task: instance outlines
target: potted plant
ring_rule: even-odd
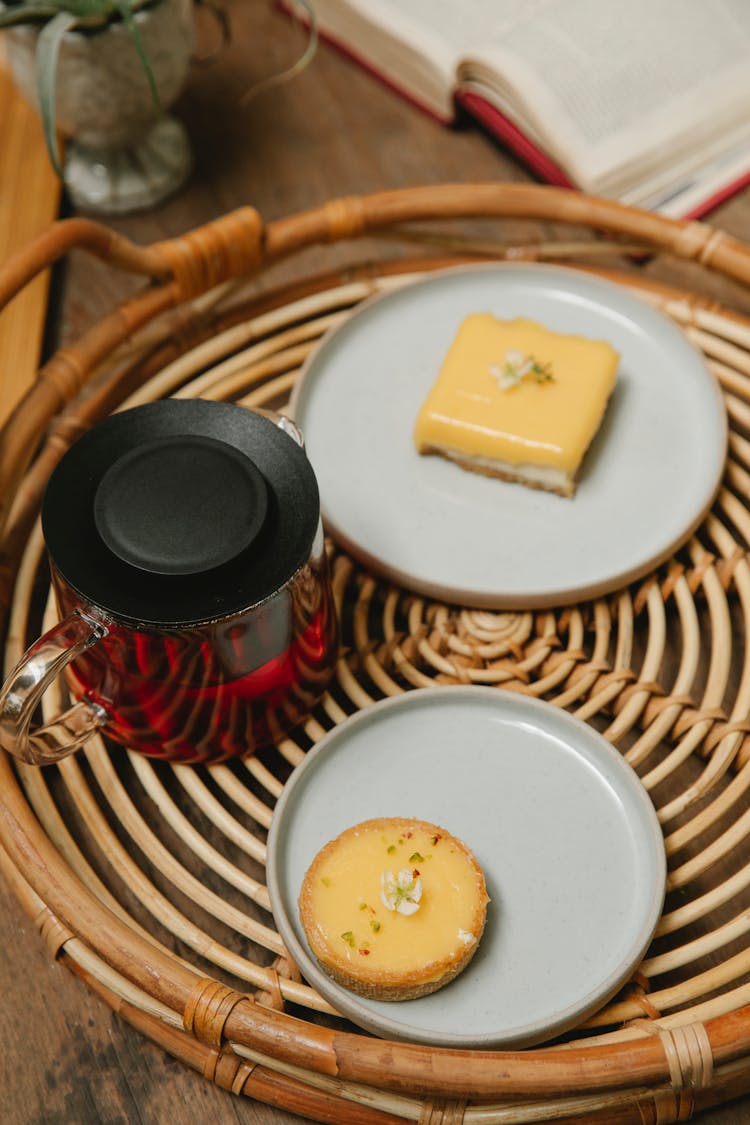
[[[150,207],[176,190],[189,174],[192,160],[184,126],[165,112],[181,92],[186,76],[193,42],[192,0],[0,0],[0,29],[7,29],[8,57],[13,75],[25,96],[40,108],[49,155],[64,181],[74,204],[85,210],[110,214]],[[57,128],[71,138],[61,163],[57,143]]]

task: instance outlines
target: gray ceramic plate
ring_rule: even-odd
[[[324,523],[355,557],[404,586],[445,600],[490,608],[549,606],[600,595],[634,580],[665,559],[692,533],[710,505],[723,471],[727,438],[726,414],[716,382],[700,355],[671,321],[619,286],[570,269],[548,266],[491,264],[444,271],[363,304],[344,324],[325,337],[307,363],[291,405],[320,485]],[[411,437],[415,418],[462,318],[474,311],[489,311],[502,318],[529,316],[558,331],[608,339],[621,354],[618,382],[602,427],[587,455],[576,497],[569,499],[472,474],[441,458],[418,456]]]
[[[666,868],[662,837],[654,809],[637,776],[614,749],[592,729],[555,706],[500,690],[469,686],[417,690],[370,706],[331,731],[294,771],[275,809],[268,842],[268,885],[278,930],[305,977],[332,1005],[358,1025],[383,1037],[451,1046],[516,1047],[548,1039],[573,1026],[606,1002],[625,982],[647,949],[662,908]],[[408,816],[436,823],[465,841],[483,866],[491,899],[485,933],[473,961],[455,981],[427,998],[395,1003],[368,1001],[332,982],[312,957],[298,917],[297,898],[304,874],[317,851],[342,830],[369,817]]]

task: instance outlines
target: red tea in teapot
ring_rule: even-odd
[[[242,756],[281,739],[309,713],[330,679],[337,638],[337,623],[325,571],[327,563],[324,555],[308,564],[279,596],[230,620],[184,630],[133,630],[113,623],[105,637],[75,659],[66,672],[74,694],[92,701],[107,713],[106,734],[115,741],[153,757],[186,763],[211,762]],[[63,614],[74,608],[74,597],[57,575],[58,601]]]

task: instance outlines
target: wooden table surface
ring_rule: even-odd
[[[242,94],[257,81],[288,66],[305,45],[302,33],[264,0],[236,0],[231,5],[233,42],[211,61],[195,64],[176,111],[190,129],[197,167],[192,181],[177,197],[149,213],[110,221],[110,225],[143,244],[181,233],[247,202],[269,220],[345,195],[430,183],[529,179],[523,169],[477,129],[450,130],[430,120],[330,48],[322,46],[309,70],[295,80],[242,105]],[[109,1123],[199,1122],[291,1125],[302,1118],[224,1093],[140,1037],[63,968],[53,964],[34,927],[0,877],[0,1080],[2,1125],[49,1125]],[[74,255],[54,276],[48,334],[57,343],[91,323],[123,295],[125,282],[99,263]],[[750,239],[750,188],[712,213],[707,221],[741,238]],[[735,1125],[750,1120],[750,1098],[700,1114],[702,1125]],[[691,267],[650,262],[640,268],[689,287]],[[716,297],[747,306],[747,300],[717,280]],[[525,235],[535,234],[535,224],[522,223]]]

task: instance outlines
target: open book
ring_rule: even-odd
[[[454,121],[461,106],[544,179],[678,217],[696,217],[750,181],[750,0],[523,0],[311,0],[321,34],[426,110],[446,122]],[[294,0],[281,0],[282,6],[303,20],[305,12]]]

